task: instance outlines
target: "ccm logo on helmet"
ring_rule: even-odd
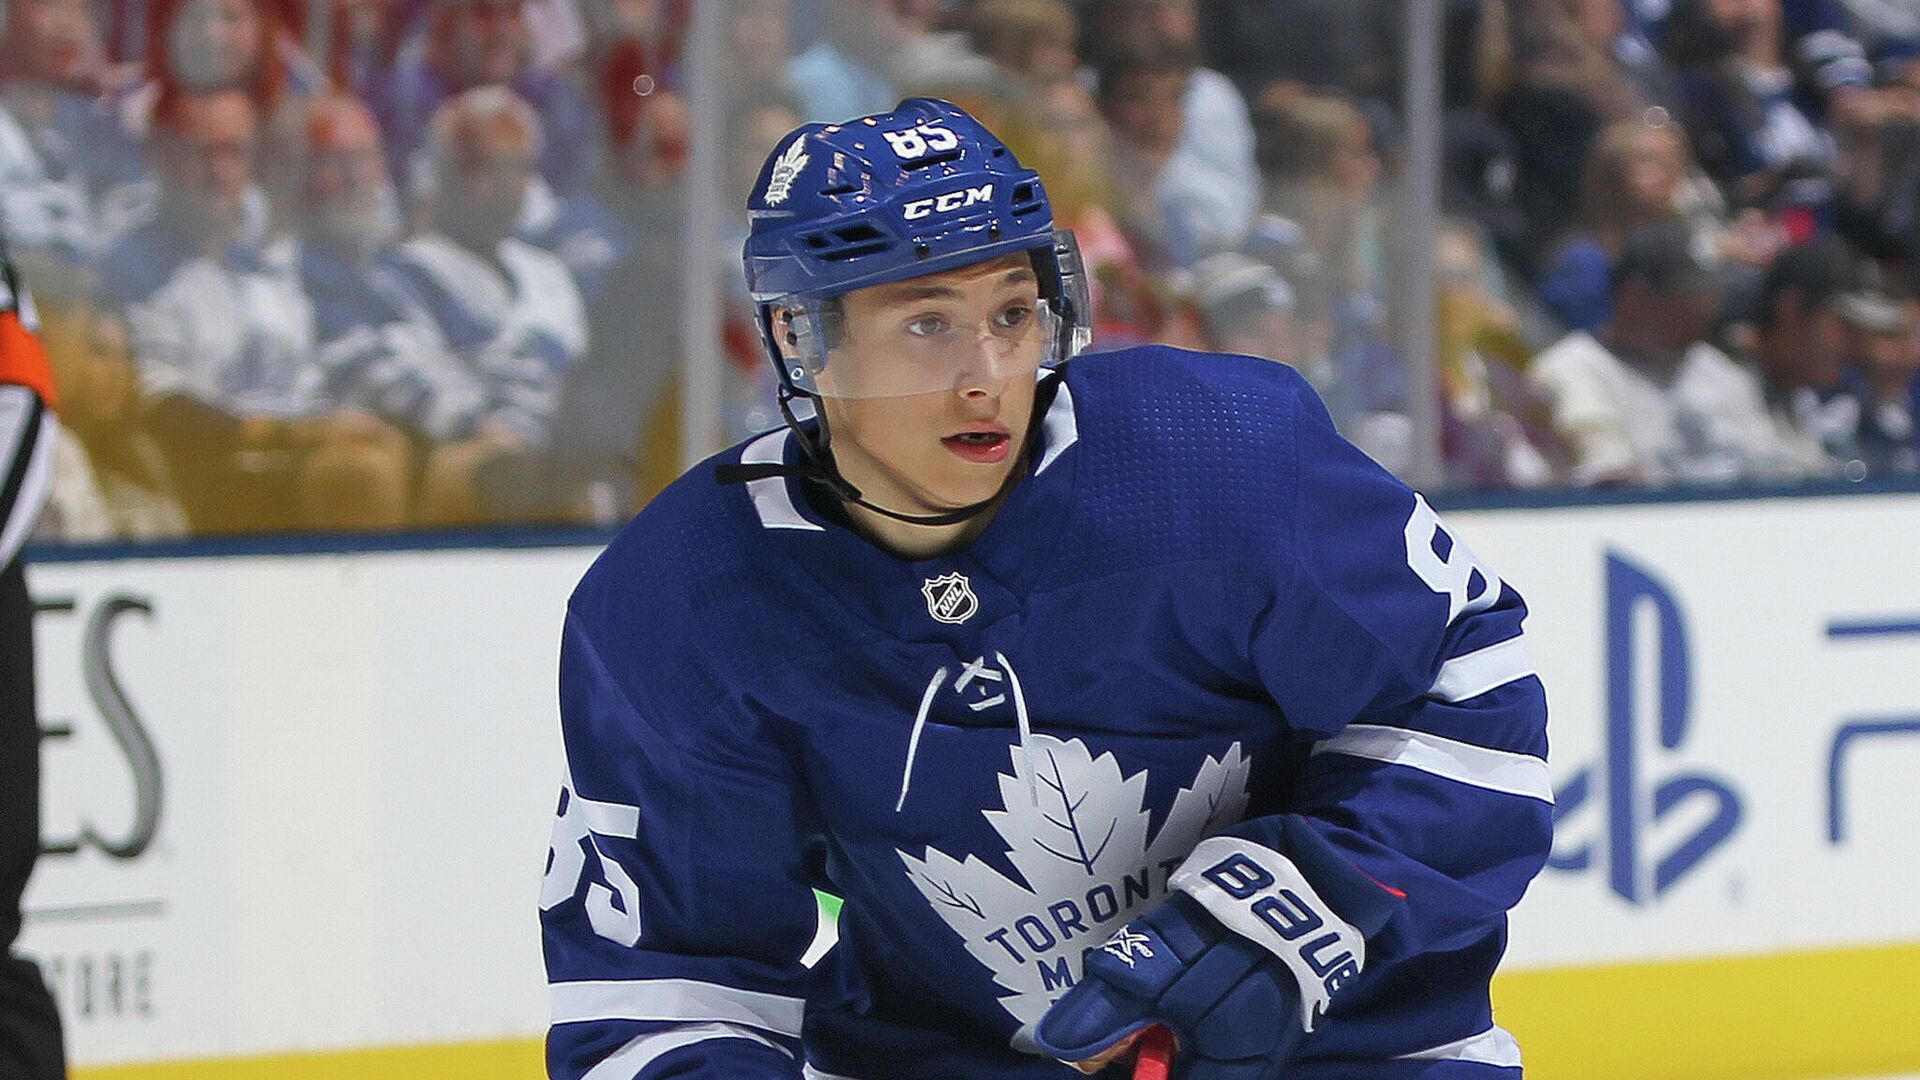
[[[941,194],[932,198],[911,201],[905,204],[904,217],[908,221],[922,218],[934,213],[946,213],[991,200],[993,192],[993,184],[988,184],[973,188],[961,189]]]

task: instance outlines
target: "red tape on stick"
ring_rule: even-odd
[[[1133,1080],[1169,1080],[1174,1048],[1173,1034],[1166,1027],[1156,1025],[1145,1032],[1138,1042],[1133,1076]]]

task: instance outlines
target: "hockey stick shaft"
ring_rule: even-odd
[[[1157,1025],[1144,1032],[1138,1042],[1133,1075],[1133,1080],[1169,1080],[1174,1046],[1173,1034],[1166,1027]]]

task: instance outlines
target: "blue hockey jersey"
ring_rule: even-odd
[[[1444,527],[1426,502],[1337,435],[1316,395],[1293,370],[1266,361],[1147,347],[1074,360],[1047,403],[1026,474],[972,545],[922,562],[891,555],[810,503],[800,481],[773,477],[722,488],[707,463],[664,492],[609,546],[572,595],[564,630],[559,690],[568,770],[541,904],[553,1007],[547,1059],[555,1078],[1065,1079],[1079,1074],[1031,1051],[1030,1030],[1079,975],[1082,954],[1165,897],[1169,877],[1200,838],[1220,832],[1270,844],[1285,815],[1297,815],[1403,902],[1287,1075],[1304,1079],[1518,1077],[1519,1049],[1492,1020],[1487,983],[1504,950],[1507,912],[1545,861],[1551,831],[1543,689],[1524,653],[1522,600]],[[845,897],[838,944],[811,968],[801,962],[818,930],[814,887]],[[793,439],[777,431],[715,460],[792,461]]]

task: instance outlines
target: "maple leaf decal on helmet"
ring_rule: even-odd
[[[796,138],[776,161],[771,171],[764,198],[767,205],[777,205],[785,201],[789,195],[791,187],[810,159],[804,151],[804,138]]]

